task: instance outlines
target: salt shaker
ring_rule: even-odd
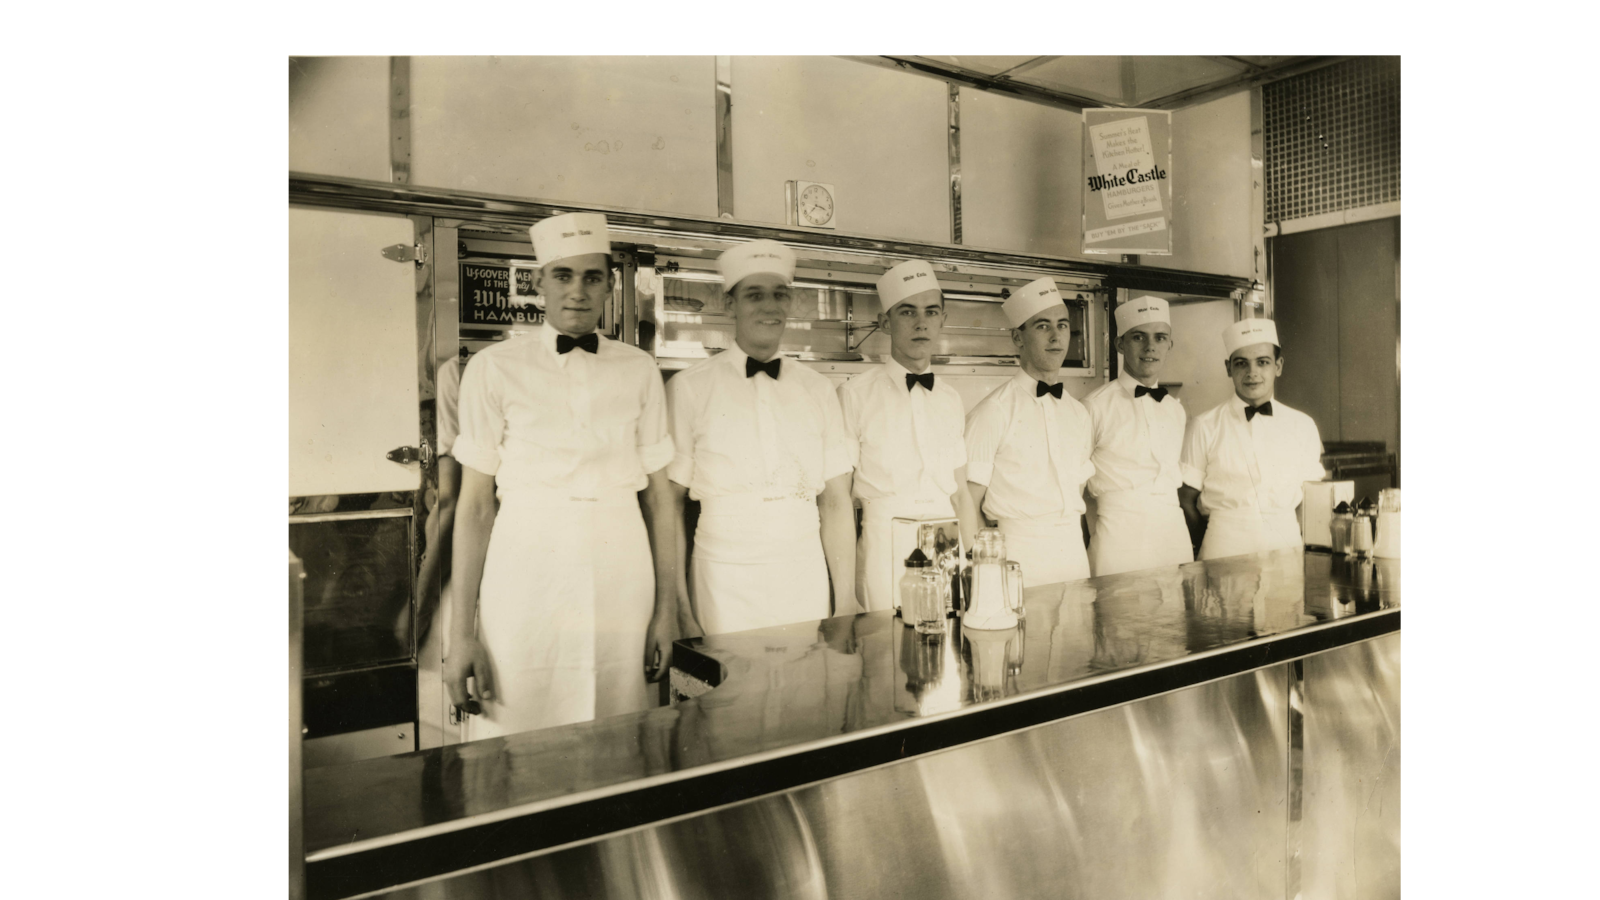
[[[1353,554],[1358,558],[1367,559],[1372,555],[1374,540],[1370,499],[1364,497],[1358,513],[1354,518],[1353,535],[1351,543]]]
[[[1351,542],[1352,538],[1353,516],[1349,504],[1342,499],[1334,509],[1331,521],[1331,550],[1336,554],[1346,555],[1352,552]]]

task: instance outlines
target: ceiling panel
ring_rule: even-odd
[[[1153,57],[1132,57],[1136,96],[1134,102],[1143,103],[1186,90],[1233,78],[1248,70],[1246,65],[1215,57],[1201,57],[1157,56]]]
[[[1058,58],[1012,76],[1014,80],[1053,90],[1118,104],[1123,103],[1121,83],[1121,56],[1073,56]]]
[[[1227,58],[1245,61],[1257,66],[1266,67],[1270,67],[1287,60],[1297,59],[1297,57],[1289,56],[1232,56]]]
[[[979,81],[990,80],[999,90],[1005,82],[1053,93],[1068,105],[1140,106],[1165,101],[1169,105],[1176,94],[1188,98],[1212,88],[1240,84],[1242,78],[1267,78],[1312,57],[1285,56],[929,56],[905,57],[948,70],[958,70]],[[1124,91],[1125,75],[1131,76],[1131,87]],[[924,69],[925,74],[939,75]]]
[[[957,66],[984,75],[993,76],[1035,58],[1034,56],[921,56],[920,58]]]

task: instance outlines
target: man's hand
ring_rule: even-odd
[[[467,677],[475,677],[478,699],[486,701],[494,700],[493,683],[490,661],[487,651],[479,641],[470,637],[453,636],[451,653],[443,662],[443,678],[452,704],[465,712],[470,699],[467,688]]]
[[[646,681],[652,683],[660,681],[665,675],[671,664],[672,643],[675,639],[676,627],[675,617],[668,609],[658,609],[652,618],[647,631],[643,659],[643,668]]]

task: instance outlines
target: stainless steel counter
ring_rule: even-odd
[[[1316,761],[1287,711],[1302,659],[1399,631],[1399,562],[1353,565],[1324,554],[1282,551],[1030,589],[1020,642],[977,632],[924,641],[885,612],[685,642],[676,664],[717,688],[673,708],[306,772],[307,881],[311,897],[358,896],[478,868],[479,872],[396,896],[496,896],[468,886],[506,878],[579,878],[579,888],[534,893],[627,896],[608,854],[634,860],[628,877],[688,878],[663,855],[662,840],[726,848],[718,864],[760,868],[728,883],[753,896],[807,895],[801,884],[861,884],[875,857],[858,845],[874,834],[940,844],[947,885],[1010,891],[1000,870],[979,865],[952,882],[952,859],[999,840],[992,850],[1007,858],[1034,844],[1059,847],[1058,860],[1025,876],[1036,881],[1096,843],[1051,812],[1027,813],[1028,802],[1067,809],[1097,787],[1092,773],[1110,766],[1127,810],[1164,807],[1183,772],[1148,770],[1147,743],[1167,734],[1180,742],[1209,734],[1221,751],[1176,765],[1184,771],[1229,764],[1230,752],[1249,770],[1229,777],[1267,786],[1236,796],[1208,789],[1204,796],[1259,832],[1241,857],[1216,872],[1255,871],[1251,885],[1283,884],[1285,835],[1315,842],[1323,832],[1293,825],[1282,807],[1263,813],[1280,795],[1301,810],[1338,792],[1303,796],[1286,773],[1291,758]],[[1015,819],[1068,828],[1010,843],[959,823],[1005,796],[1020,804]],[[787,854],[738,863],[740,834],[746,842],[779,841]],[[897,806],[869,799],[910,777],[903,786],[919,797]],[[1102,886],[1079,866],[1085,896],[1138,895]],[[984,765],[957,764],[983,740],[1006,737],[983,747]],[[854,789],[850,817],[824,814]],[[1163,891],[1177,881],[1151,877],[1125,882]],[[648,829],[583,848],[556,851],[648,825]],[[885,883],[863,895],[905,893]],[[1295,874],[1309,881],[1338,867]],[[680,890],[633,891],[671,897]],[[542,863],[504,863],[537,855]]]

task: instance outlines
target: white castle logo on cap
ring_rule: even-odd
[[[1167,302],[1161,298],[1149,296],[1140,296],[1116,307],[1114,314],[1118,331],[1124,334],[1141,325],[1157,323],[1171,324]]]
[[[610,254],[609,229],[604,215],[595,213],[569,213],[544,219],[530,227],[529,231],[536,257],[541,265],[547,265],[560,259],[597,253],[606,255]]]
[[[1234,323],[1223,330],[1222,334],[1225,346],[1226,358],[1231,358],[1233,354],[1241,348],[1261,343],[1269,343],[1281,347],[1275,322],[1269,319],[1245,319]]]
[[[766,239],[761,239],[730,247],[719,256],[717,265],[724,282],[725,290],[731,291],[746,277],[756,274],[771,274],[779,276],[787,283],[793,279],[795,258],[792,250],[779,242]]]
[[[912,259],[895,265],[878,278],[877,287],[882,307],[886,312],[912,296],[939,290],[936,277],[931,264],[923,260]]]
[[[1063,297],[1053,279],[1047,276],[1029,283],[1017,291],[1001,305],[1011,328],[1019,328],[1032,318],[1040,313],[1058,306],[1065,310]]]

